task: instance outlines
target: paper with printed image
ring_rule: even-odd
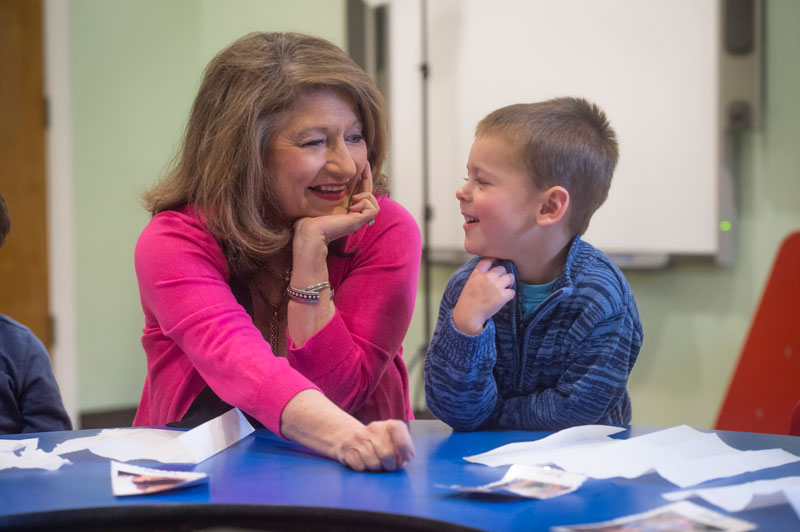
[[[208,482],[208,474],[200,472],[165,470],[141,467],[113,461],[111,465],[111,477],[112,491],[115,496],[132,496],[156,493],[184,488]]]
[[[623,517],[608,521],[586,524],[558,526],[551,527],[550,532],[611,532],[636,531],[640,532],[653,531],[688,532],[745,532],[757,529],[754,524],[746,521],[729,517],[689,502],[684,501],[660,507],[648,512]]]
[[[537,499],[546,499],[570,493],[579,488],[586,479],[584,476],[549,467],[515,465],[510,467],[506,474],[498,481],[479,486],[445,485],[437,485],[437,487],[447,488],[469,493],[498,494],[512,495]]]

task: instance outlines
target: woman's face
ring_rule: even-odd
[[[327,89],[320,89],[306,92],[296,100],[267,154],[267,169],[273,181],[277,198],[284,215],[293,221],[303,217],[311,217],[346,212],[352,192],[358,185],[367,162],[367,145],[362,133],[361,119],[352,103],[337,92]]]

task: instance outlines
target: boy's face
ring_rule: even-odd
[[[479,256],[513,260],[530,252],[531,246],[535,244],[536,216],[544,199],[544,194],[537,190],[528,174],[516,164],[518,158],[503,137],[496,135],[476,137],[471,149],[467,166],[468,176],[464,185],[457,190],[456,194],[464,218],[465,248],[469,253]]]

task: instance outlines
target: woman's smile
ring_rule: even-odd
[[[270,176],[273,180],[279,205],[286,217],[291,220],[343,212],[348,208],[351,195],[358,185],[361,176],[367,164],[367,148],[362,131],[361,118],[352,102],[341,94],[329,89],[316,89],[308,92],[298,98],[293,109],[288,114],[271,147],[268,170]]]

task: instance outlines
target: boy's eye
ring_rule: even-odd
[[[490,183],[486,180],[482,178],[475,176],[470,176],[468,175],[463,178],[464,181],[467,182],[471,179],[477,184],[480,185],[489,185]]]

